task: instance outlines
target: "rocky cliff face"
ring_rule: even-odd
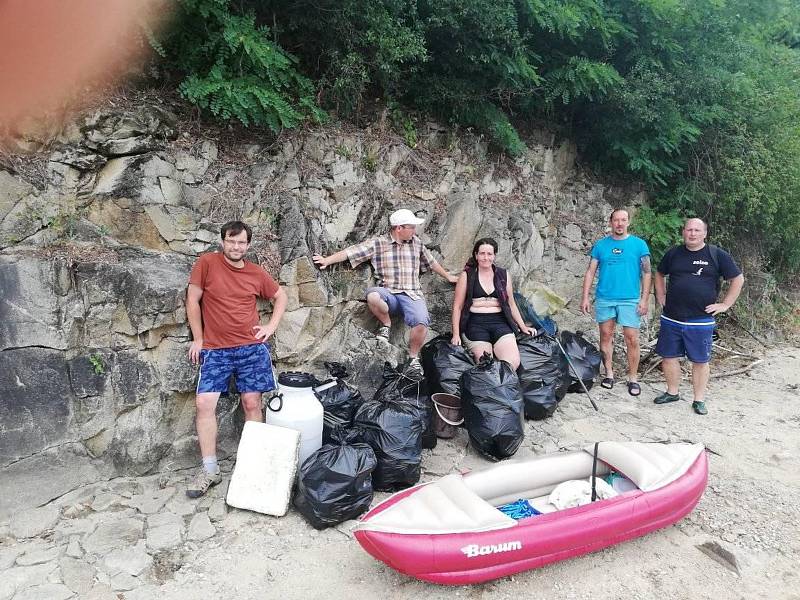
[[[388,212],[408,206],[427,220],[420,235],[449,271],[460,272],[476,237],[493,236],[500,242],[499,263],[509,268],[517,288],[529,296],[544,297],[541,284],[573,303],[579,292],[587,245],[601,233],[612,205],[634,206],[643,200],[636,191],[611,187],[590,179],[575,168],[575,148],[542,133],[525,158],[510,163],[490,156],[481,140],[454,134],[428,123],[416,149],[378,127],[355,131],[326,128],[294,134],[264,147],[256,139],[225,144],[180,132],[176,118],[157,106],[121,111],[102,110],[67,127],[46,153],[0,164],[0,470],[4,474],[74,456],[92,458],[108,472],[141,473],[197,460],[193,434],[195,369],[188,363],[184,296],[189,270],[197,254],[217,248],[220,224],[237,217],[255,226],[252,256],[285,285],[291,303],[273,344],[277,370],[302,369],[321,374],[323,360],[347,362],[357,384],[367,391],[376,381],[383,360],[403,360],[403,327],[394,328],[395,350],[378,344],[371,333],[375,327],[361,300],[371,272],[340,265],[322,274],[309,261],[314,252],[329,253],[386,229]],[[452,287],[432,274],[422,276],[432,315],[434,332],[448,330]],[[235,449],[238,418],[235,395],[220,401],[222,453]],[[568,326],[572,317],[566,313],[557,318]]]

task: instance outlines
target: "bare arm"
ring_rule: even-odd
[[[655,273],[654,282],[655,294],[656,300],[661,307],[665,307],[666,295],[666,276],[657,270]]]
[[[195,284],[189,284],[187,289],[186,306],[187,319],[193,338],[189,348],[189,359],[194,364],[198,364],[200,352],[203,345],[203,330],[202,317],[200,303],[203,293],[203,289]]]
[[[589,313],[591,304],[589,295],[596,271],[599,263],[596,258],[590,258],[590,261],[584,276],[582,292],[581,311],[586,314]]]
[[[457,279],[454,296],[451,321],[452,329],[452,334],[451,343],[457,345],[461,345],[460,332],[460,321],[466,295],[467,279],[466,273],[462,273]]]
[[[652,276],[650,255],[641,257],[640,261],[641,275],[641,283],[640,300],[637,309],[638,315],[646,315],[648,310],[649,299]]]
[[[254,334],[256,339],[260,341],[266,341],[274,334],[282,317],[285,312],[288,302],[288,297],[281,286],[273,298],[272,297],[273,309],[271,317],[267,324],[263,326],[259,325],[254,327]]]
[[[741,274],[729,280],[729,287],[722,302],[712,304],[706,307],[706,312],[715,315],[727,311],[735,302],[738,298],[743,287],[744,281],[744,276]]]
[[[535,330],[528,327],[523,318],[516,304],[513,294],[513,290],[510,273],[507,280],[507,293],[509,300],[509,304],[512,316],[513,317],[521,332],[532,336],[535,332]]]
[[[460,280],[458,275],[452,275],[445,270],[438,261],[431,264],[431,270],[433,271],[449,282],[452,283],[456,283]]]
[[[314,254],[312,258],[313,262],[318,265],[320,269],[324,269],[332,264],[343,262],[348,258],[346,250],[342,250],[326,257],[319,254]]]

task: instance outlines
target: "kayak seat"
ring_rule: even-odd
[[[523,498],[529,499],[549,495],[557,485],[565,481],[575,479],[586,479],[592,475],[592,456],[583,451],[572,451],[548,455],[522,461],[509,461],[499,464],[488,470],[470,473],[464,477],[464,482],[473,492],[493,506],[499,506]],[[606,464],[598,461],[597,476],[602,477],[611,471]]]
[[[381,531],[394,531],[401,530],[406,533],[452,533],[490,530],[511,527],[517,524],[515,520],[499,511],[465,486],[461,474],[453,473],[422,487],[404,501],[391,506],[366,522],[359,523],[358,529]]]

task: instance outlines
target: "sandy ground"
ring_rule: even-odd
[[[368,556],[350,536],[348,524],[318,533],[306,525],[295,511],[280,520],[236,511],[237,524],[224,530],[182,560],[184,565],[159,591],[162,598],[187,598],[191,596],[253,598],[321,598],[344,597],[402,598],[542,598],[631,599],[656,597],[698,599],[800,598],[800,431],[800,348],[786,348],[769,352],[763,363],[749,374],[711,381],[708,399],[709,413],[705,418],[693,414],[688,401],[659,407],[651,401],[661,390],[660,382],[645,383],[640,399],[630,398],[622,385],[608,391],[596,388],[592,391],[602,410],[595,414],[584,395],[568,394],[553,419],[528,423],[526,442],[518,457],[561,448],[573,449],[594,440],[701,441],[711,450],[709,487],[695,511],[675,526],[596,553],[482,585],[447,588],[421,582],[399,574]],[[487,463],[469,448],[465,431],[454,440],[440,441],[436,449],[424,452],[424,481],[460,468],[481,468]],[[697,546],[714,541],[734,555],[739,573],[701,552]]]
[[[592,389],[601,411],[593,412],[584,394],[568,394],[553,419],[527,423],[526,441],[516,458],[562,449],[574,449],[595,440],[702,441],[711,451],[709,485],[697,508],[678,524],[605,550],[481,585],[450,588],[421,582],[400,574],[368,556],[351,536],[352,522],[319,532],[309,527],[293,509],[282,519],[231,509],[216,523],[217,533],[203,542],[188,542],[158,557],[151,583],[110,596],[120,600],[206,598],[262,599],[267,598],[482,598],[641,599],[658,598],[714,599],[800,599],[800,431],[800,348],[770,349],[763,362],[748,374],[712,380],[708,398],[709,414],[703,418],[692,413],[689,400],[658,407],[651,400],[664,388],[657,377],[645,381],[641,398],[631,398],[621,384],[610,390]],[[460,469],[485,467],[489,464],[469,448],[465,431],[453,440],[440,440],[435,450],[423,452],[423,481]],[[716,561],[697,547],[713,542],[730,553],[736,566]],[[170,473],[180,496],[189,472]],[[224,496],[223,484],[212,491],[216,499]],[[4,547],[13,546],[14,541],[6,538]],[[388,494],[376,494],[377,502]],[[681,392],[690,391],[686,381]]]

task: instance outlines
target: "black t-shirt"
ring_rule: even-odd
[[[716,302],[718,293],[717,284],[720,276],[726,280],[739,276],[742,272],[727,252],[719,249],[717,255],[718,266],[714,264],[707,244],[697,251],[689,251],[684,244],[670,248],[664,256],[658,266],[658,272],[669,277],[665,305],[663,315],[669,318],[681,321],[709,316],[705,311],[705,307]]]

